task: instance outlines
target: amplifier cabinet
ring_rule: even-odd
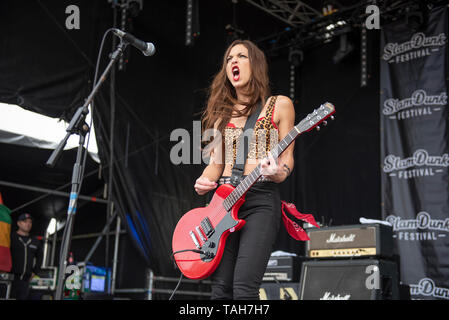
[[[299,300],[394,300],[399,299],[399,285],[398,268],[396,262],[374,259],[358,259],[344,260],[338,259],[336,260],[325,260],[307,261],[303,263],[302,267],[299,294]]]
[[[299,258],[296,256],[271,256],[268,262],[266,270],[263,277],[263,281],[294,281],[298,282],[299,280],[300,267]]]
[[[392,228],[388,226],[380,224],[361,224],[359,225],[353,225],[319,228],[308,228],[307,232],[310,239],[306,245],[306,256],[309,258],[330,258],[365,257],[373,256],[386,257],[392,257],[394,248],[392,234]]]

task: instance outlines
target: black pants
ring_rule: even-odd
[[[17,300],[26,300],[28,299],[29,291],[29,280],[23,280],[18,279],[20,275],[16,275],[11,287],[11,297],[16,299]],[[25,278],[29,279],[30,277]]]
[[[247,222],[239,231],[230,234],[227,240],[221,262],[211,278],[212,282],[212,299],[255,300],[259,300],[259,290],[274,243],[279,229],[281,217],[281,202],[277,183],[272,182],[258,182],[252,186],[246,195],[244,204],[240,208],[238,216]]]

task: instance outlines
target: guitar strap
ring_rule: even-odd
[[[248,117],[244,127],[242,133],[239,138],[238,145],[237,143],[238,148],[235,162],[232,170],[232,174],[230,179],[230,183],[235,187],[239,184],[241,179],[248,154],[249,150],[249,146],[251,141],[253,137],[254,128],[257,121],[258,116],[261,111],[263,106],[261,100],[256,110]],[[244,133],[251,128],[250,135]]]

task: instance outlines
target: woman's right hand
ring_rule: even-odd
[[[209,180],[208,178],[202,176],[197,179],[195,184],[194,187],[195,191],[200,195],[203,195],[212,190],[216,188],[218,184],[215,182]]]

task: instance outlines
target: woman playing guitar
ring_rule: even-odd
[[[270,96],[267,62],[264,53],[254,44],[247,40],[236,40],[226,50],[223,60],[223,65],[211,84],[208,102],[202,118],[203,130],[214,128],[221,139],[214,139],[215,143],[210,149],[210,162],[194,185],[195,191],[201,196],[216,188],[219,184],[228,183],[235,163],[238,146],[236,142],[248,117],[257,110],[258,105],[262,102],[263,107],[254,128],[254,137],[249,146],[248,156],[244,167],[243,176],[247,175],[261,162],[262,176],[247,192],[245,200],[238,213],[238,217],[246,221],[243,228],[229,235],[220,264],[212,275],[212,299],[246,299],[255,300],[259,299],[259,288],[277,235],[281,220],[281,200],[279,195],[278,184],[284,181],[293,169],[294,163],[293,154],[294,142],[283,152],[278,159],[274,160],[269,152],[294,126],[295,116],[294,106],[290,99],[284,96]]]

